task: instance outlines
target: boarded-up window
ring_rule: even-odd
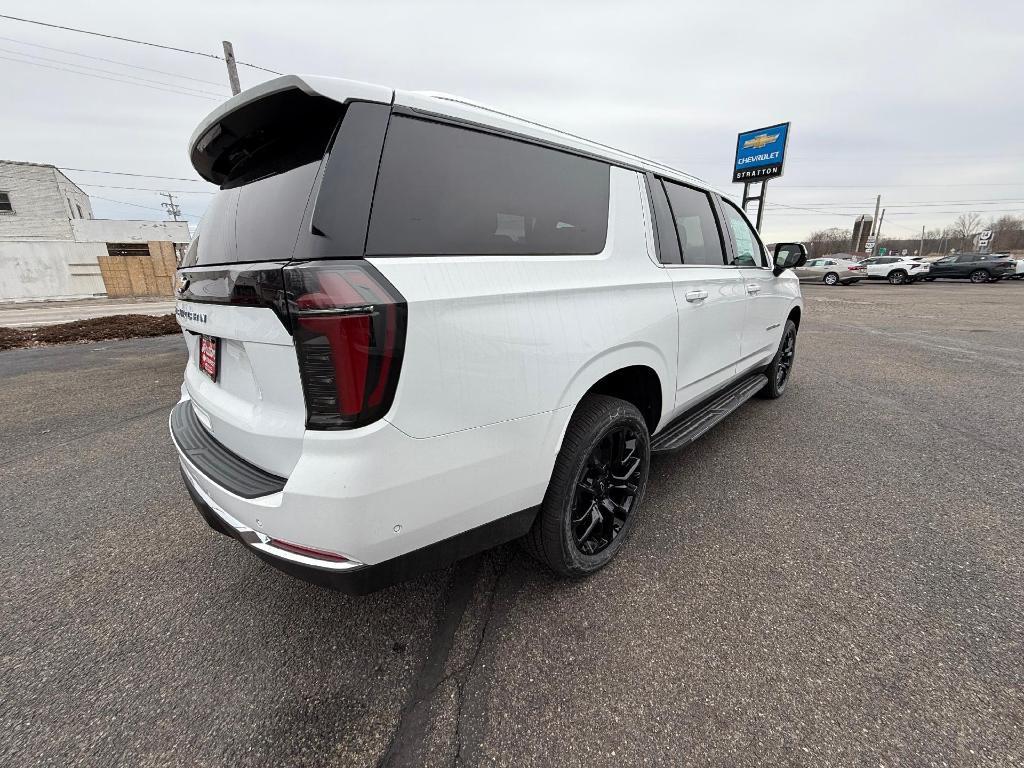
[[[106,243],[108,255],[113,256],[150,256],[149,244],[144,242],[142,243]]]

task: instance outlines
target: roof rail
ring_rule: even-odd
[[[567,131],[516,115],[508,113],[496,108],[458,96],[442,92],[428,91],[415,91],[417,95],[465,105],[534,126],[541,129],[554,132],[601,148],[629,158],[633,158],[666,171],[683,176],[703,184],[707,183],[691,174],[658,161],[631,153],[612,146],[577,135]]]

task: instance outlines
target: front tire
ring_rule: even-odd
[[[523,544],[528,553],[560,575],[581,578],[595,572],[612,560],[626,542],[634,526],[647,484],[651,451],[647,425],[639,410],[630,402],[604,395],[588,395],[583,399],[570,421],[539,513],[530,532],[524,537]]]
[[[836,285],[839,281],[839,276],[835,273],[831,272],[824,275],[824,283],[827,285],[832,286]]]
[[[757,393],[761,397],[767,399],[776,399],[781,397],[791,376],[793,366],[795,362],[797,327],[792,320],[787,320],[779,347],[775,356],[765,372],[769,382]]]

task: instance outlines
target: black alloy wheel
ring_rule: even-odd
[[[970,275],[970,279],[972,283],[980,284],[988,281],[990,277],[989,273],[983,269],[974,270]]]
[[[780,391],[784,389],[795,360],[796,333],[794,329],[787,328],[780,347],[778,360],[775,370],[775,388]]]
[[[635,404],[609,395],[589,394],[582,399],[569,422],[543,502],[532,527],[522,541],[527,552],[558,574],[569,577],[582,577],[594,573],[609,563],[625,545],[637,523],[648,478],[651,451],[648,425]]]
[[[580,471],[570,511],[570,522],[574,544],[579,552],[592,557],[607,548],[623,529],[636,504],[642,478],[642,471],[645,461],[645,443],[630,425],[619,425],[607,433],[594,447]]]
[[[797,327],[793,319],[787,319],[781,339],[775,355],[764,372],[767,380],[762,389],[758,392],[758,396],[765,399],[776,399],[783,395],[795,364],[797,331]]]

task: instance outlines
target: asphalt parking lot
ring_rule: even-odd
[[[333,594],[278,573],[204,526],[181,485],[165,423],[177,396],[185,348],[178,337],[0,352],[0,563],[0,765],[74,765],[568,765],[1021,765],[1024,751],[1024,285],[998,284],[808,286],[795,378],[781,401],[753,401],[683,453],[656,459],[642,518],[624,555],[596,576],[580,583],[555,580],[512,545],[362,599]]]

